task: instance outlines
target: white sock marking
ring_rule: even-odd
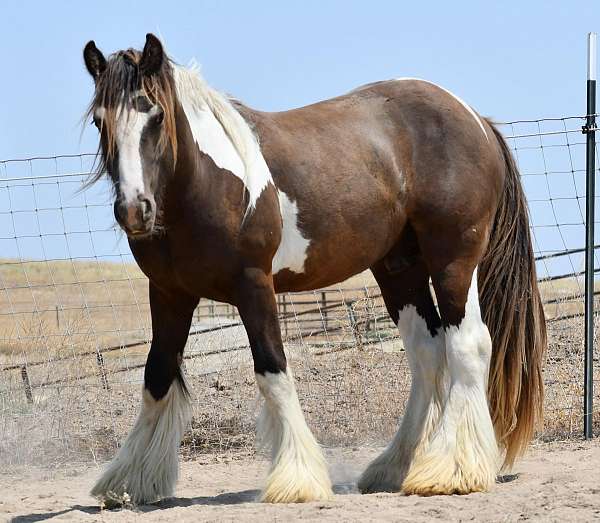
[[[91,494],[109,503],[118,501],[126,491],[134,505],[153,502],[159,499],[172,496],[178,476],[178,450],[186,427],[191,417],[191,406],[188,398],[179,382],[175,380],[164,397],[156,402],[148,390],[143,390],[141,410],[134,426],[115,457],[106,469],[92,490]]]
[[[415,305],[409,305],[400,310],[398,325],[409,362],[412,379],[409,397],[400,426],[393,439],[384,452],[373,461],[361,477],[358,487],[363,491],[399,491],[414,456],[422,452],[435,428],[441,412],[446,389],[445,378],[445,356],[444,335],[442,331],[432,337],[425,320],[418,314]]]
[[[291,371],[287,372],[256,374],[257,385],[266,401],[258,425],[258,438],[263,446],[271,445],[272,465],[261,499],[268,502],[296,502],[331,499],[332,494],[331,485],[325,461],[320,447],[306,424],[298,399]]]
[[[473,274],[465,310],[465,315],[459,326],[451,326],[445,329],[447,362],[450,379],[450,389],[440,422],[425,452],[416,458],[404,483],[404,488],[410,493],[464,493],[489,489],[493,484],[499,465],[499,454],[487,400],[487,381],[491,351],[491,341],[488,330],[481,319],[477,283],[477,269]]]

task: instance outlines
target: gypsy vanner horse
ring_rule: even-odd
[[[114,217],[127,235],[133,256],[148,278],[153,337],[146,364],[141,410],[133,429],[91,492],[104,500],[127,493],[133,503],[146,503],[173,495],[178,472],[178,447],[191,414],[189,394],[180,367],[193,313],[201,296],[236,305],[250,340],[257,385],[265,401],[257,432],[272,445],[272,465],[260,498],[267,502],[296,502],[330,499],[333,491],[322,452],[305,421],[282,345],[275,293],[326,287],[370,268],[381,289],[388,312],[400,330],[413,378],[406,411],[397,434],[384,452],[370,464],[357,483],[361,492],[400,491],[409,494],[462,494],[490,489],[501,466],[510,466],[529,442],[542,408],[541,364],[546,343],[545,326],[529,232],[527,208],[516,165],[500,132],[455,95],[430,82],[409,78],[372,83],[341,96],[298,109],[273,113],[256,111],[211,89],[195,69],[179,66],[167,57],[159,40],[149,33],[142,52],[130,48],[105,58],[91,40],[84,48],[84,62],[96,85],[88,113],[100,131],[100,167],[97,176],[107,172],[115,188]]]

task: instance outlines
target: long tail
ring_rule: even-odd
[[[483,319],[487,325],[492,339],[492,353],[488,389],[488,395],[492,419],[498,441],[505,450],[504,467],[510,467],[518,456],[522,454],[532,437],[537,424],[542,419],[543,401],[542,365],[547,344],[544,310],[538,290],[535,263],[531,241],[527,206],[517,167],[506,142],[498,130],[488,121],[493,130],[502,152],[506,169],[504,192],[497,210],[486,254],[479,267],[478,278],[480,301]]]

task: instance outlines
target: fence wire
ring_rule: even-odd
[[[124,236],[114,222],[110,189],[105,180],[82,192],[82,184],[93,170],[95,154],[82,154],[0,161],[0,460],[6,464],[35,462],[53,464],[76,460],[101,460],[111,455],[131,425],[137,413],[145,359],[151,335],[146,279],[136,266]],[[285,346],[297,379],[299,393],[309,424],[324,445],[360,445],[387,442],[394,432],[408,396],[410,376],[401,341],[384,308],[380,293],[371,275],[366,272],[332,288],[277,297]],[[585,238],[585,141],[581,132],[584,116],[500,123],[519,166],[529,205],[538,272],[547,317],[550,343],[545,371],[546,395],[544,424],[538,435],[543,438],[569,437],[581,434],[583,397],[583,249]],[[202,300],[195,314],[183,362],[195,398],[193,423],[184,440],[184,452],[225,452],[253,447],[257,400],[248,341],[236,309],[229,305]],[[595,431],[600,430],[599,370],[595,365]]]

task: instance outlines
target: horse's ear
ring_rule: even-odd
[[[159,39],[154,35],[149,32],[146,36],[146,41],[141,59],[139,65],[140,72],[144,75],[150,76],[158,72],[162,65],[164,58],[164,54],[163,47]]]
[[[88,71],[94,79],[95,82],[106,68],[106,59],[100,50],[96,46],[93,40],[87,43],[84,49],[83,54],[86,67]]]

